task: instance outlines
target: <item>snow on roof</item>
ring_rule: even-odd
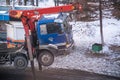
[[[44,18],[57,18],[59,14],[46,14],[42,16],[46,17]]]
[[[0,11],[0,14],[6,14],[8,12],[6,11]]]

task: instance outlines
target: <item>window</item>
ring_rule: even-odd
[[[61,24],[55,23],[48,23],[50,24],[46,24],[47,28],[47,32],[48,34],[55,33],[62,33],[62,31],[60,25]]]
[[[43,34],[47,34],[47,31],[45,23],[44,25],[40,25],[40,33]]]
[[[62,24],[54,23],[50,23],[46,24],[40,25],[40,33],[43,34],[48,34],[57,33],[61,34],[62,32],[61,26],[60,25]]]

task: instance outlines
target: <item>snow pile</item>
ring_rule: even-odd
[[[110,45],[115,45],[120,46],[120,22],[113,18],[109,19],[108,18],[104,18],[103,20],[103,24],[104,28],[103,29],[105,45],[103,48],[103,52],[99,53],[92,53],[91,49],[92,45],[92,44],[97,43],[101,43],[100,32],[99,21],[85,22],[72,22],[73,28],[74,39],[75,43],[76,49],[68,55],[66,56],[60,56],[56,58],[54,63],[48,68],[57,68],[74,69],[83,70],[91,72],[95,72],[96,73],[109,75],[114,76],[120,77],[120,61],[116,60],[117,61],[113,60],[116,59],[120,57],[120,55],[118,54],[112,53],[112,52],[109,48]]]

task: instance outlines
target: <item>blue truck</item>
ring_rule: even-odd
[[[72,48],[74,45],[74,43],[72,31],[72,27],[69,23],[70,17],[66,14],[62,13],[62,15],[60,12],[56,18],[52,17],[47,18],[43,16],[37,23],[36,27],[37,31],[37,33],[38,43],[40,44],[39,49],[40,51],[39,52],[43,54],[38,55],[38,59],[42,65],[43,64],[45,66],[51,65],[53,61],[54,58],[53,57],[59,54],[62,54],[69,53],[69,52]],[[48,62],[43,59],[44,58],[50,59]],[[53,54],[52,55],[52,56],[50,55],[48,56],[48,54]],[[45,53],[49,53],[47,54]],[[51,56],[51,58],[50,57]]]

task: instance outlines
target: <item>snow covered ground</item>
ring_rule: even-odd
[[[97,43],[101,43],[100,33],[100,29],[99,20],[98,21],[84,22],[72,22],[73,28],[73,32],[76,49],[68,55],[64,56],[60,56],[56,58],[54,64],[49,67],[52,68],[56,68],[73,69],[84,70],[86,71],[93,72],[101,74],[110,75],[120,77],[120,52],[118,53],[116,53],[108,48],[112,45],[120,46],[120,21],[115,19],[111,17],[112,18],[104,18],[103,21],[103,30],[105,46],[103,47],[103,51],[99,53],[94,53],[91,51],[92,45],[92,44]]]

